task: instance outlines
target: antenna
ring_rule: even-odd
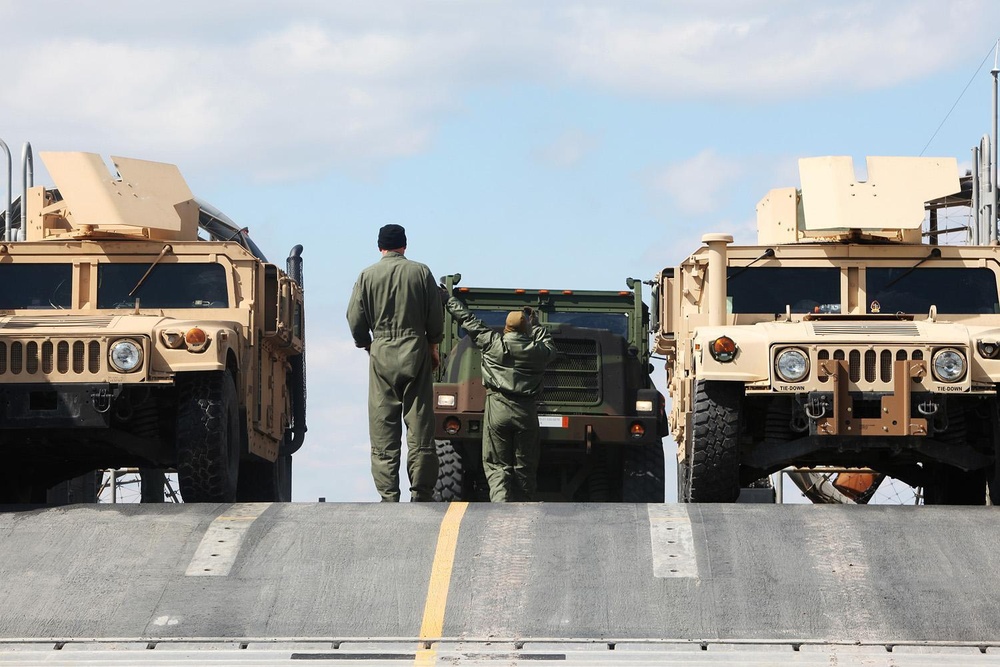
[[[12,178],[12,166],[10,150],[4,141],[0,139],[0,149],[6,154],[7,170],[7,186],[5,200],[5,229],[3,237],[4,241],[9,241],[11,234],[11,200]]]
[[[992,167],[990,177],[990,191],[987,196],[990,204],[989,237],[990,242],[997,242],[997,232],[998,206],[999,202],[997,190],[998,176],[997,171],[1000,164],[997,157],[1000,152],[1000,147],[997,142],[998,138],[998,74],[1000,74],[1000,39],[998,39],[995,49],[995,61],[991,74],[993,78],[992,99]]]

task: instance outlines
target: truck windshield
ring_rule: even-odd
[[[21,264],[1,263],[0,268],[0,310],[25,309],[65,309],[71,307],[72,291],[72,266],[68,264],[41,263],[37,264]]]
[[[840,285],[841,273],[839,268],[833,267],[729,267],[728,272],[727,290],[728,294],[728,313],[765,313],[778,314],[786,312],[786,306],[790,306],[793,313],[841,313]]]
[[[628,315],[624,313],[609,313],[566,311],[545,313],[542,319],[555,324],[567,324],[577,327],[593,328],[606,330],[624,337],[628,338]],[[471,312],[488,326],[501,330],[505,324],[506,316],[509,311],[482,310],[473,309]],[[464,329],[460,329],[459,337],[463,337],[467,334]]]
[[[133,296],[128,295],[150,267],[150,263],[100,264],[98,268],[98,284],[97,307],[101,309],[133,308],[137,297],[142,308],[229,308],[229,300],[225,266],[213,263],[160,263],[155,265]]]
[[[567,324],[577,327],[589,328],[606,330],[624,337],[628,338],[628,316],[624,313],[605,313],[583,312],[562,311],[549,313],[546,319],[551,323]]]
[[[959,267],[921,267],[917,268],[901,267],[868,267],[866,271],[867,313],[927,313],[933,304],[941,314],[989,314],[1000,313],[996,276],[992,270],[982,267],[973,268]]]

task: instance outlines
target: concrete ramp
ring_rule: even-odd
[[[1000,664],[1000,517],[993,508],[780,505],[426,504],[295,504],[90,505],[0,512],[0,665],[100,662],[176,664],[310,661],[321,664],[727,664],[810,664],[937,665]]]

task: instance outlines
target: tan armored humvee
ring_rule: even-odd
[[[0,502],[44,502],[46,488],[91,470],[127,466],[153,471],[175,468],[184,501],[290,500],[292,454],[302,443],[305,430],[304,317],[300,246],[294,248],[285,272],[267,261],[245,232],[216,210],[194,198],[175,165],[112,157],[119,176],[112,175],[99,155],[84,153],[41,153],[55,187],[31,187],[27,176],[17,218],[7,206],[0,252]]]
[[[938,245],[935,212],[941,206],[969,203],[954,158],[868,158],[868,180],[857,182],[850,157],[800,159],[801,188],[773,189],[758,205],[758,245],[735,247],[727,234],[706,234],[703,247],[658,277],[660,321],[655,350],[667,357],[667,379],[672,400],[671,429],[678,443],[678,491],[681,501],[736,501],[741,489],[785,467],[834,466],[869,469],[923,488],[925,503],[983,503],[997,487],[997,440],[1000,430],[996,389],[1000,376],[1000,264],[996,245]],[[926,232],[922,231],[927,209],[933,213]],[[865,483],[849,491],[864,496]]]

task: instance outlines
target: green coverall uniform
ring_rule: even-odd
[[[459,324],[467,330],[482,355],[482,378],[487,391],[483,435],[483,464],[490,490],[491,502],[533,501],[537,485],[537,471],[540,452],[537,398],[541,390],[545,368],[558,354],[550,333],[546,328],[537,325],[527,334],[528,325],[522,330],[511,330],[508,326],[502,335],[479,320],[456,297],[450,297],[445,305]]]
[[[370,351],[369,418],[372,470],[375,485],[383,501],[398,502],[400,498],[399,475],[401,452],[402,420],[407,425],[407,466],[412,501],[431,501],[438,474],[438,462],[434,440],[433,411],[432,347],[443,339],[443,311],[440,292],[427,265],[406,259],[400,252],[387,252],[377,263],[363,270],[355,283],[346,316],[356,345]]]

